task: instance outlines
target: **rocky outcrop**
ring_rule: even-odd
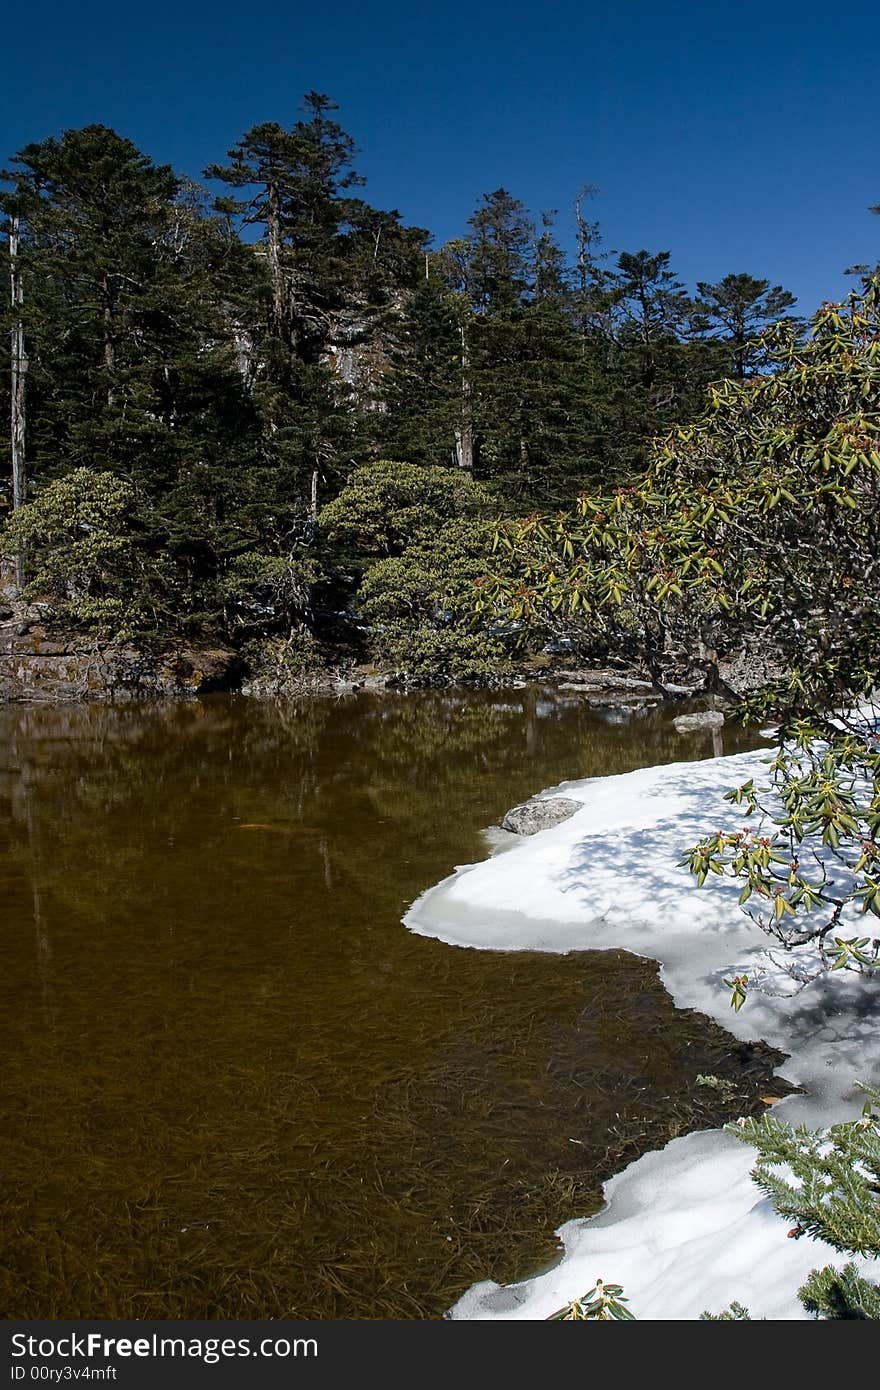
[[[605,668],[590,669],[575,671],[558,671],[557,676],[560,689],[587,693],[615,691],[637,694],[642,693],[650,693],[656,689],[652,681],[634,673],[621,672]]]
[[[203,648],[189,644],[157,651],[109,642],[86,633],[65,630],[54,624],[45,605],[0,604],[0,703],[29,702],[121,701],[142,698],[180,698],[236,688],[240,681],[244,665],[234,651],[218,646]]]
[[[647,693],[663,697],[684,697],[701,693],[716,694],[731,700],[757,689],[784,674],[784,665],[771,647],[755,641],[749,649],[738,649],[715,655],[713,662],[680,652],[653,681],[647,670],[637,665],[599,666],[580,669],[557,669],[555,677],[561,689],[578,692],[587,700],[596,692]]]
[[[581,802],[562,797],[534,798],[509,810],[501,823],[502,828],[518,835],[533,835],[567,820],[583,807]]]

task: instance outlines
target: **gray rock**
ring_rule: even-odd
[[[708,711],[704,712],[678,716],[674,718],[673,723],[676,731],[680,733],[695,732],[720,728],[725,722],[725,715],[719,711]]]
[[[651,692],[654,688],[652,682],[636,676],[622,673],[603,668],[589,671],[573,672],[559,672],[560,681],[559,688],[567,690],[588,691],[610,691]]]
[[[582,803],[568,798],[560,797],[544,798],[534,798],[509,810],[501,822],[502,828],[516,834],[525,835],[533,835],[567,820],[582,808]]]

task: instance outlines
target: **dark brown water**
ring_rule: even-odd
[[[0,1117],[0,1311],[15,1317],[436,1317],[475,1279],[520,1277],[554,1254],[553,1226],[597,1207],[601,1179],[672,1136],[759,1106],[775,1054],[748,1051],[701,1016],[674,1010],[650,964],[615,952],[560,957],[463,951],[408,934],[399,921],[410,900],[457,864],[485,856],[480,830],[529,793],[562,779],[711,753],[711,742],[676,737],[664,712],[613,724],[583,706],[527,691],[459,696],[432,693],[272,706],[230,697],[176,706],[0,710],[0,1013],[4,1038]],[[732,1079],[738,1091],[728,1102],[694,1080],[701,1071]],[[726,752],[746,746],[744,735],[726,737]]]

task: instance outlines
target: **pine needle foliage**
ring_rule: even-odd
[[[867,1099],[859,1119],[838,1124],[823,1132],[786,1125],[770,1114],[728,1126],[729,1132],[759,1150],[753,1177],[761,1191],[770,1197],[778,1214],[794,1223],[788,1235],[795,1240],[805,1235],[820,1239],[840,1252],[880,1259],[880,1090],[865,1085]],[[880,1285],[863,1276],[850,1262],[842,1270],[829,1266],[812,1272],[799,1293],[805,1307],[818,1317],[834,1319],[880,1319]]]

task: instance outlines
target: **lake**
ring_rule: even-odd
[[[224,695],[186,704],[0,708],[0,1013],[4,1035],[0,1112],[0,1299],[7,1318],[437,1318],[475,1279],[523,1277],[555,1256],[554,1226],[599,1208],[602,1179],[670,1137],[761,1109],[781,1054],[740,1044],[701,1015],[674,1009],[651,963],[619,952],[550,955],[465,951],[408,933],[399,920],[414,897],[453,869],[488,853],[483,830],[519,800],[559,781],[712,754],[712,736],[676,736],[668,710],[596,709],[559,691],[369,693],[275,705]],[[755,735],[724,728],[726,753],[756,745]],[[701,1073],[730,1080],[726,1089],[696,1083]]]

